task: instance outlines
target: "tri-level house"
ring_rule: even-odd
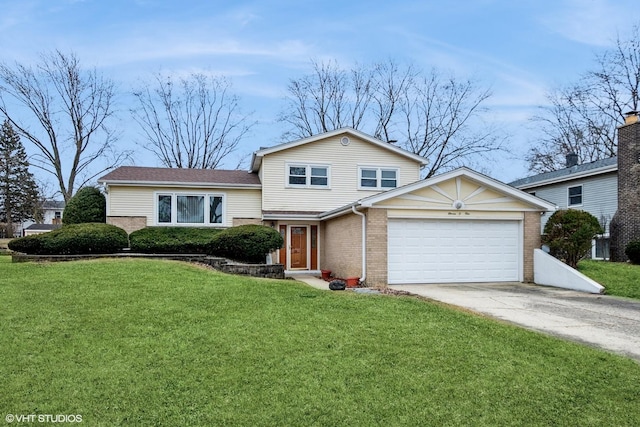
[[[107,221],[130,232],[140,228],[169,226],[226,227],[250,223],[262,224],[279,230],[286,244],[272,256],[290,272],[319,273],[320,269],[329,269],[338,277],[357,277],[369,286],[408,283],[533,281],[533,250],[540,246],[540,214],[555,209],[551,203],[466,168],[461,168],[427,179],[419,178],[426,159],[358,131],[346,128],[258,150],[252,156],[250,171],[176,169],[137,167],[121,167],[99,179],[107,193]]]

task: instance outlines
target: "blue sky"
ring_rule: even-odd
[[[245,157],[257,148],[277,143],[285,127],[275,120],[282,107],[288,80],[310,72],[310,60],[337,60],[341,66],[391,59],[401,62],[411,62],[425,69],[434,67],[454,73],[461,78],[474,77],[484,86],[492,89],[487,119],[500,126],[509,136],[510,156],[502,156],[482,168],[496,178],[508,181],[527,175],[524,152],[538,137],[529,119],[545,101],[545,93],[552,88],[575,81],[593,64],[594,54],[610,46],[618,33],[624,36],[640,19],[637,3],[630,0],[463,0],[452,2],[427,0],[417,1],[309,1],[269,0],[260,1],[60,0],[0,0],[0,58],[6,62],[36,63],[39,53],[56,49],[75,52],[85,66],[94,66],[116,82],[122,92],[120,121],[124,129],[122,144],[130,148],[137,137],[126,111],[130,98],[125,94],[156,71],[184,74],[199,71],[223,74],[231,78],[244,110],[253,112],[258,124],[237,155]],[[135,164],[156,167],[157,161],[143,150],[138,150]]]

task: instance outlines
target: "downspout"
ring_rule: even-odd
[[[354,214],[361,216],[362,220],[361,219],[362,227],[362,277],[360,278],[360,282],[364,282],[366,279],[366,247],[367,249],[366,242],[366,215],[358,211],[357,210],[355,205],[356,204],[352,205],[352,210]]]

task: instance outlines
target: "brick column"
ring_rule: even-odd
[[[541,244],[541,236],[540,232],[541,216],[539,212],[524,212],[524,224],[523,228],[524,233],[523,252],[523,281],[531,284],[534,280],[534,250],[540,248]]]
[[[367,258],[367,275],[366,282],[367,286],[387,286],[388,275],[387,274],[388,263],[387,256],[387,209],[369,209],[366,213],[367,217],[367,246],[366,250]]]
[[[640,124],[637,113],[629,113],[625,124],[618,128],[618,209],[610,224],[610,249],[611,261],[622,262],[628,259],[624,252],[626,246],[630,241],[640,239]]]

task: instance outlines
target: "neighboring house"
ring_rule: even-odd
[[[30,225],[23,230],[23,235],[26,236],[45,233],[59,228],[63,225],[59,224],[39,224],[35,223]]]
[[[595,259],[609,259],[609,242],[610,238],[609,225],[618,207],[617,198],[618,170],[616,157],[604,159],[585,164],[576,164],[578,157],[570,153],[567,157],[567,164],[565,169],[544,173],[513,181],[509,184],[514,187],[553,203],[559,209],[580,209],[588,212],[598,219],[606,233],[595,238],[591,256]],[[551,213],[543,214],[541,222],[541,233],[550,217]]]
[[[533,281],[533,250],[540,246],[540,214],[555,209],[553,204],[463,167],[425,180],[419,178],[426,159],[353,129],[339,130],[259,150],[253,154],[250,171],[209,170],[121,167],[97,180],[105,187],[107,199],[107,221],[130,232],[148,226],[174,226],[227,227],[250,223],[262,224],[278,229],[286,244],[274,255],[289,273],[331,270],[337,278],[358,277],[369,286],[406,283]]]
[[[60,227],[62,224],[62,218],[65,206],[65,201],[47,200],[43,204],[42,208],[43,210],[43,220],[40,224],[33,221],[26,221],[21,224],[19,232],[23,235],[36,234],[47,232]]]
[[[62,225],[62,219],[65,206],[65,201],[48,200],[43,203],[43,224],[51,224]]]

